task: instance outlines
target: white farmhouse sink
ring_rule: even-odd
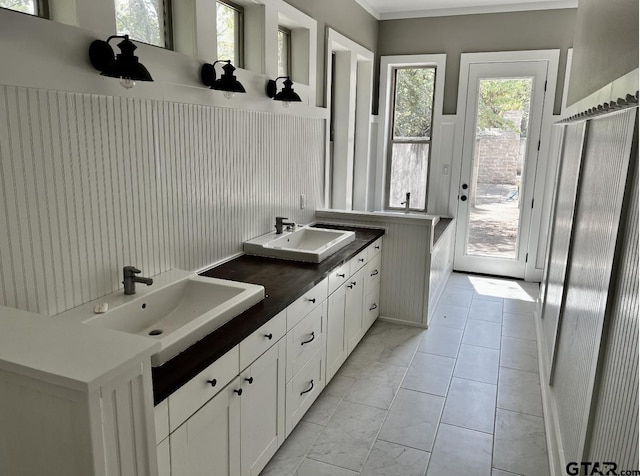
[[[345,231],[304,226],[299,228],[295,231],[276,234],[274,231],[243,243],[246,254],[277,258],[290,260],[319,263],[355,240],[355,233],[351,231]]]
[[[161,344],[161,350],[152,357],[152,366],[159,366],[263,299],[265,295],[263,286],[195,275],[155,290],[148,288],[149,292],[139,295],[127,296],[126,302],[113,302],[107,312],[84,320],[85,324],[107,328],[157,339]]]

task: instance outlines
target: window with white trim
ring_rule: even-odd
[[[432,161],[433,141],[439,130],[439,122],[441,118],[445,55],[407,55],[381,58],[381,103],[381,115],[386,119],[380,132],[384,153],[379,163],[384,171],[384,180],[378,181],[380,206],[387,210],[406,210],[408,204],[410,211],[427,212]]]
[[[278,76],[291,76],[291,30],[279,25],[278,32]]]
[[[169,47],[168,29],[166,20],[171,16],[167,13],[167,4],[166,0],[115,0],[116,23],[116,27],[118,35],[128,34],[131,39],[145,43],[161,47]]]
[[[36,16],[46,17],[46,5],[44,0],[0,0],[0,8],[4,8]]]
[[[217,23],[216,27],[217,35],[217,59],[222,60],[230,60],[236,68],[244,68],[243,46],[244,40],[244,10],[242,6],[226,1],[218,0],[216,6]]]
[[[410,209],[426,211],[427,189],[430,162],[436,68],[432,66],[394,68],[392,76],[393,88],[392,114],[390,121],[388,159],[387,209],[404,208],[408,192]]]

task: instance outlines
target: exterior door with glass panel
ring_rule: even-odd
[[[517,62],[473,63],[469,65],[464,128],[462,165],[458,196],[457,231],[454,270],[506,276],[524,279],[528,252],[533,196],[537,164],[548,61],[521,61]],[[462,84],[461,94],[465,93]]]

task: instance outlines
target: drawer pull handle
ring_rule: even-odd
[[[359,262],[363,262],[366,260],[363,258],[358,259]]]
[[[308,393],[313,390],[314,386],[314,381],[312,380],[310,381],[311,387],[306,390],[301,392],[300,395],[304,395],[304,394]]]
[[[369,309],[369,311],[371,311],[377,309],[377,304],[374,303]]]
[[[380,249],[380,248],[379,244],[378,246],[373,247],[376,249]]]
[[[273,336],[273,334],[271,333],[267,334],[265,334],[265,336],[268,340],[272,340]]]
[[[208,383],[213,387],[215,387],[217,383],[217,379],[214,378],[214,379],[207,380],[207,384]]]
[[[351,289],[355,286],[352,284],[350,284],[346,286],[350,289]]]
[[[356,286],[357,282],[356,281],[352,281],[351,284],[352,286]]]
[[[316,298],[307,298],[307,302],[308,301],[312,303],[315,303],[316,302]]]
[[[338,277],[345,278],[346,275],[344,274],[337,274]]]
[[[374,276],[379,274],[379,272],[377,269],[373,271],[370,276]]]
[[[241,389],[234,389],[233,391],[239,396],[241,396],[243,392],[244,391],[240,388]]]
[[[304,345],[311,342],[315,339],[315,333],[313,332],[311,332],[311,338],[307,340],[302,342],[301,345]]]
[[[251,377],[243,379],[246,381],[250,384],[252,384],[254,380],[253,377]]]

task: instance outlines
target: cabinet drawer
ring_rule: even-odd
[[[373,243],[367,248],[367,256],[368,260],[370,260],[375,256],[379,254],[382,250],[382,243],[383,239],[384,238],[380,237]]]
[[[157,405],[154,408],[155,429],[156,435],[156,444],[159,444],[163,440],[169,435],[169,418],[168,399],[165,399]]]
[[[287,334],[287,381],[289,381],[322,346],[323,336],[323,331],[322,327],[323,317],[326,316],[327,303],[325,301],[322,305],[316,308],[291,330]]]
[[[286,310],[283,310],[240,343],[240,369],[242,370],[247,367],[281,338],[286,334]]]
[[[310,312],[321,304],[328,297],[328,278],[325,278],[313,288],[295,301],[287,308],[287,330],[291,329],[306,316]]]
[[[169,424],[171,433],[196,411],[237,376],[240,370],[239,365],[239,346],[236,346],[183,386],[169,397]]]
[[[324,357],[323,352],[324,348],[321,348],[293,378],[286,386],[286,434],[288,436],[307,410],[315,400],[324,387],[324,371],[323,367]]]
[[[381,261],[382,255],[377,253],[367,264],[365,270],[365,274],[364,278],[365,282],[365,295],[369,294],[374,288],[379,287],[380,283],[381,269]]]
[[[350,273],[350,264],[351,263],[347,262],[340,266],[341,267],[336,268],[329,273],[328,280],[328,294],[330,295],[334,292],[344,283],[348,280]]]
[[[378,317],[380,312],[380,306],[379,302],[380,288],[376,286],[369,294],[365,296],[364,301],[364,325],[365,327],[364,331],[368,330],[368,329]]]
[[[368,249],[364,249],[354,257],[350,261],[350,274],[352,275],[355,273],[365,265],[367,261],[367,257]]]

